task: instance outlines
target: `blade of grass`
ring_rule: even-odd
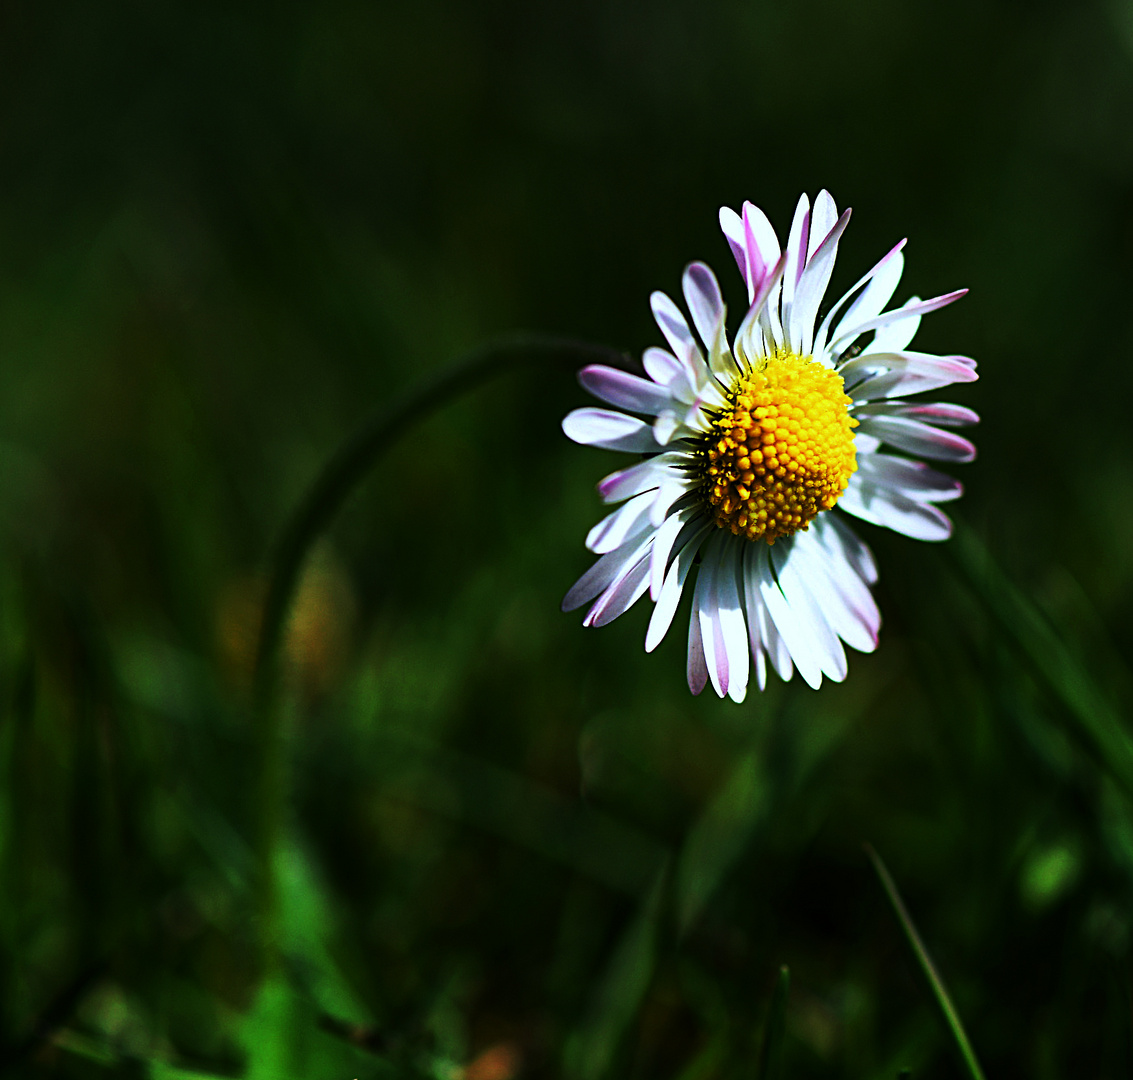
[[[958,525],[949,551],[957,567],[972,587],[975,594],[1030,663],[1036,676],[1062,704],[1074,722],[1070,732],[1129,794],[1133,795],[1133,740],[1112,703],[1100,692],[1095,682],[1036,608],[1000,569],[988,550],[971,530]]]
[[[782,1074],[782,1065],[786,1010],[790,983],[790,972],[788,966],[782,965],[779,971],[765,1025],[763,1044],[759,1063],[758,1080],[779,1080]]]
[[[909,943],[928,981],[962,1058],[973,1080],[986,1080],[957,1011],[923,941],[916,928],[893,879],[883,861],[871,845],[865,843],[864,848],[869,858]]]
[[[623,1037],[639,1010],[653,979],[665,888],[668,868],[663,866],[642,902],[637,914],[614,951],[591,1005],[589,1015],[580,1029],[568,1040],[565,1058],[566,1074],[576,1080],[601,1080],[609,1074]]]

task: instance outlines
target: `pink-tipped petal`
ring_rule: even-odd
[[[811,354],[814,337],[814,326],[820,304],[828,287],[836,256],[838,242],[848,223],[851,212],[848,208],[830,229],[809,260],[798,285],[791,311],[790,339],[800,341],[802,354]],[[815,228],[812,224],[812,237]]]
[[[704,367],[704,362],[694,336],[678,306],[663,292],[657,291],[651,294],[651,308],[658,326],[678,359],[692,370]]]
[[[745,243],[749,251],[754,248],[759,251],[758,260],[766,268],[765,279],[768,273],[773,276],[770,282],[765,281],[767,296],[762,306],[761,321],[772,340],[777,344],[783,343],[783,332],[779,316],[779,305],[782,277],[786,262],[776,234],[765,214],[751,202],[744,202],[742,220],[744,228]],[[749,289],[749,306],[758,305],[761,287]],[[776,269],[782,259],[782,267]]]
[[[903,240],[892,249],[861,279],[845,294],[826,316],[816,340],[816,349],[825,349],[829,327],[836,313],[848,299],[856,293],[856,297],[839,321],[834,332],[834,339],[839,338],[847,328],[861,323],[878,315],[889,301],[896,289],[903,271],[903,260],[902,249],[907,241]],[[842,346],[844,348],[851,343],[848,339]]]
[[[694,262],[686,269],[682,281],[685,298],[695,326],[705,346],[709,367],[717,377],[732,373],[735,368],[730,368],[731,360],[724,325],[726,311],[718,283],[711,270],[704,263]]]
[[[953,358],[913,352],[899,353],[875,353],[865,354],[847,362],[838,369],[844,380],[847,393],[858,403],[917,394],[956,383],[975,382],[979,378],[975,370]]]
[[[702,341],[710,347],[723,320],[725,312],[723,298],[717,281],[709,266],[700,262],[694,262],[687,267],[682,278],[683,293],[694,325]]]
[[[645,549],[640,537],[632,538],[622,547],[599,558],[568,591],[562,602],[562,611],[567,612],[573,610],[594,599],[607,589],[612,582],[631,567],[641,556]]]
[[[918,301],[873,317],[856,324],[849,324],[849,320],[844,320],[845,330],[840,326],[838,335],[832,343],[832,348],[837,348],[869,330],[878,330],[893,323],[920,316],[947,306],[964,296],[969,291],[965,288],[935,297],[926,301]]]
[[[583,625],[599,627],[608,624],[625,612],[644,594],[648,585],[648,554],[643,554],[634,564],[608,587],[584,618]]]
[[[654,416],[671,405],[672,399],[666,388],[652,381],[630,373],[602,365],[591,365],[580,370],[578,378],[582,386],[597,398],[621,408]]]
[[[705,687],[708,680],[708,670],[700,626],[699,612],[697,604],[697,590],[693,590],[692,609],[690,617],[686,672],[689,688],[692,694],[699,695]]]
[[[770,272],[766,274],[736,335],[736,340],[749,348],[749,355],[754,355],[759,351],[751,347],[752,335],[758,332],[758,328],[766,314],[773,292],[780,285],[786,262],[786,255],[782,254]]]
[[[972,425],[979,422],[979,415],[969,408],[955,404],[939,402],[933,403],[911,403],[900,401],[886,401],[863,406],[855,410],[855,416],[900,416],[944,427],[958,427]],[[949,357],[953,361],[960,361],[960,357]]]
[[[727,692],[729,679],[728,658],[719,630],[718,600],[715,585],[718,563],[716,545],[708,545],[702,553],[702,559],[695,590],[696,609],[705,661],[713,688],[719,697],[724,697]]]

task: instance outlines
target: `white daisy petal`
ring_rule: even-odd
[[[788,239],[786,265],[782,285],[781,317],[784,329],[787,333],[787,340],[794,351],[801,350],[801,340],[793,338],[790,333],[792,322],[791,314],[797,285],[805,268],[810,222],[810,210],[809,201],[804,192],[797,205]]]
[[[912,403],[901,401],[882,401],[855,407],[854,414],[860,418],[867,416],[901,416],[939,426],[952,427],[968,426],[979,422],[979,416],[972,410],[963,406],[947,403]],[[953,357],[957,361],[965,358]]]
[[[729,679],[728,656],[719,627],[719,608],[716,581],[718,569],[718,547],[711,543],[702,552],[702,559],[694,594],[696,613],[700,626],[700,636],[709,677],[715,691],[721,698],[727,694]]]
[[[682,424],[681,413],[667,411],[658,415],[653,425],[652,434],[656,442],[661,446],[668,445]]]
[[[696,589],[694,591],[689,627],[689,636],[686,669],[686,676],[690,691],[695,695],[701,693],[707,684],[709,675],[701,632]]]
[[[828,312],[815,338],[814,355],[825,354],[830,325],[846,303],[868,283],[870,287],[860,292],[854,305],[847,312],[846,318],[859,320],[868,316],[851,314],[858,303],[869,304],[868,310],[871,316],[880,312],[895,290],[902,272],[903,264],[901,252],[906,242],[904,238],[892,249],[865,275],[856,282],[836,303]],[[880,276],[884,276],[877,285],[872,284]],[[876,310],[871,309],[876,302]]]
[[[841,558],[868,584],[876,584],[879,578],[879,573],[871,550],[842,518],[838,513],[821,516],[816,522],[823,545],[831,554]]]
[[[951,534],[951,522],[944,513],[931,504],[918,502],[896,492],[874,485],[865,484],[855,485],[851,484],[838,504],[841,508],[865,521],[888,528],[912,538],[928,541],[946,540]]]
[[[877,451],[881,445],[881,440],[871,435],[864,433],[859,425],[853,435],[856,455],[860,455]]]
[[[655,598],[656,604],[647,631],[645,646],[647,652],[653,651],[667,633],[682,595],[686,580],[701,547],[707,538],[707,530],[701,527],[678,551],[664,578],[664,583]]]
[[[822,656],[820,648],[810,635],[809,620],[791,606],[775,578],[769,559],[765,558],[760,566],[759,588],[767,611],[790,655],[796,669],[807,684],[816,690],[821,683],[822,675]]]
[[[786,266],[786,258],[781,250],[777,235],[764,213],[750,202],[744,202],[742,219],[746,247],[753,264],[760,263],[765,269],[765,275],[770,272],[775,276],[767,285],[767,298],[760,317],[776,346],[782,344],[784,339],[779,313],[779,305],[781,289],[781,276]],[[760,290],[758,284],[749,291],[749,303],[755,305]]]
[[[857,326],[879,315],[892,298],[903,272],[904,261],[902,251],[904,240],[901,245],[896,246],[875,266],[868,277],[868,284],[856,297],[838,323],[833,335],[834,340],[842,342],[842,349],[853,343],[849,328]]]
[[[697,378],[692,368],[667,351],[656,347],[645,349],[643,356],[643,365],[650,378],[659,385],[665,387],[672,398],[685,403],[692,402],[696,395]]]
[[[649,569],[648,554],[643,554],[630,568],[616,579],[599,598],[584,618],[583,625],[599,627],[608,624],[629,609],[644,593],[648,587]]]
[[[683,291],[695,326],[707,352],[709,367],[716,376],[725,376],[733,374],[735,369],[730,363],[730,355],[724,330],[724,323],[726,311],[719,285],[711,270],[704,263],[694,262],[687,267],[682,278]]]
[[[919,301],[870,318],[859,324],[851,325],[837,335],[832,343],[832,347],[837,348],[852,339],[869,330],[881,329],[893,323],[917,317],[948,305],[966,295],[968,289],[961,289],[924,301]]]
[[[595,396],[611,404],[635,412],[656,415],[669,405],[671,397],[666,388],[652,381],[630,373],[602,365],[591,365],[581,370],[578,377],[582,386]]]
[[[654,500],[652,494],[648,492],[630,499],[592,528],[586,538],[586,548],[597,554],[604,554],[613,551],[624,543],[629,536],[638,534],[645,525],[650,523],[650,513]]]
[[[958,435],[907,417],[877,415],[860,418],[860,430],[872,435],[900,450],[931,459],[964,463],[974,460],[976,453],[975,446],[968,440]]]
[[[754,248],[758,251],[758,260],[766,267],[772,267],[781,256],[781,248],[775,230],[763,211],[750,202],[746,200],[742,208],[742,220],[746,245],[749,249]]]
[[[810,354],[812,350],[815,318],[831,277],[839,239],[850,219],[850,210],[846,210],[836,222],[809,260],[798,285],[792,309],[790,334],[792,341],[797,338],[801,343],[801,351],[805,354]],[[815,228],[812,224],[812,237]]]
[[[672,467],[681,465],[684,455],[670,451],[651,458],[605,477],[598,485],[598,491],[603,501],[608,503],[619,502],[646,491],[658,488],[672,477]]]
[[[849,645],[862,652],[870,652],[876,647],[880,622],[880,613],[866,583],[842,556],[836,546],[832,551],[824,542],[824,530],[817,527],[817,522],[808,532],[796,534],[792,558],[798,564],[798,571],[806,582],[815,601],[829,622],[831,629]]]
[[[766,687],[767,664],[765,650],[765,640],[761,628],[765,620],[764,606],[759,590],[757,573],[752,570],[752,561],[756,549],[755,545],[747,545],[743,550],[739,569],[742,583],[750,650],[755,669],[756,680],[761,691]]]
[[[882,398],[889,398],[928,391],[952,384],[976,381],[978,377],[975,371],[958,358],[911,352],[897,353],[876,353],[864,354],[841,365],[838,369],[843,378],[847,392],[859,403]]]
[[[851,479],[848,489],[861,482],[888,490],[919,501],[932,502],[950,501],[961,496],[963,491],[961,482],[922,463],[882,453],[862,455],[858,463],[858,470]]]
[[[617,578],[633,566],[645,548],[641,541],[642,533],[629,538],[619,549],[601,556],[571,588],[564,597],[561,607],[564,612],[569,612],[598,597]],[[648,535],[648,526],[644,535]]]
[[[656,291],[650,297],[651,307],[655,320],[677,358],[700,376],[707,376],[707,370],[694,336],[679,308],[664,292]]]
[[[648,424],[637,418],[622,413],[591,407],[584,407],[572,411],[562,422],[563,432],[575,442],[607,449],[645,453],[658,451],[659,446]]]
[[[865,354],[892,352],[900,352],[908,348],[919,328],[921,316],[916,315],[893,322],[880,328],[876,331],[871,341],[866,344],[863,350]],[[907,308],[920,303],[920,297],[911,297],[903,307]],[[842,346],[849,346],[851,339],[845,338]]]
[[[748,289],[749,303],[754,296],[765,270],[758,247],[748,244],[743,220],[735,211],[723,206],[719,212],[719,221]]]
[[[715,586],[718,604],[718,624],[728,660],[729,675],[727,693],[734,701],[741,702],[746,694],[749,672],[749,645],[739,588],[739,564],[742,558],[742,550],[735,544],[727,543],[725,537],[718,531],[720,542]]]
[[[812,651],[818,659],[823,674],[835,681],[843,681],[848,671],[847,662],[842,644],[816,599],[811,585],[802,570],[805,559],[795,559],[796,537],[792,537],[790,544],[778,543],[771,550],[771,558],[777,581],[784,598],[803,627]]]
[[[873,556],[848,523],[848,514],[925,541],[947,538],[952,525],[937,505],[961,495],[961,483],[918,460],[970,461],[974,445],[949,429],[977,422],[966,406],[906,401],[909,394],[976,379],[974,360],[907,350],[922,316],[964,295],[959,291],[885,311],[901,278],[904,242],[894,247],[832,307],[815,335],[814,327],[850,211],[840,216],[829,192],[821,191],[812,208],[805,194],[798,202],[785,251],[763,213],[747,202],[740,214],[723,208],[719,221],[748,288],[749,307],[735,339],[735,359],[728,344],[723,298],[713,273],[701,263],[690,264],[681,280],[692,323],[664,293],[652,295],[653,312],[671,350],[649,348],[643,358],[647,379],[600,365],[583,370],[582,383],[606,402],[652,420],[603,409],[574,410],[562,424],[574,441],[648,456],[604,478],[598,490],[605,503],[624,503],[591,529],[586,541],[599,558],[564,597],[564,610],[591,602],[584,624],[601,626],[627,611],[647,590],[655,603],[644,644],[652,652],[668,632],[686,587],[692,592],[686,674],[694,694],[710,683],[717,694],[741,702],[752,679],[762,690],[770,667],[788,681],[796,668],[810,686],[847,677],[847,646],[865,653],[876,648],[881,618],[870,588],[879,578]],[[880,452],[885,444],[914,458]],[[856,338],[871,335],[856,357]]]
[[[751,356],[758,355],[759,349],[755,336],[765,319],[773,294],[780,284],[786,263],[786,256],[784,253],[765,276],[737,333],[736,339],[743,351],[742,355]],[[773,341],[776,336],[772,333]]]
[[[740,215],[730,208],[722,206],[719,211],[719,223],[739,268],[749,286],[749,296],[751,289],[751,283],[746,274],[747,259],[744,238],[743,224]]]
[[[822,189],[816,197],[811,212],[811,219],[807,252],[807,265],[811,262],[820,245],[827,240],[839,218],[835,202],[827,189]]]
[[[699,506],[694,504],[672,512],[656,530],[651,558],[651,579],[650,586],[651,598],[656,601],[662,588],[672,554],[683,550],[689,544],[702,542],[708,527],[703,512]]]
[[[782,681],[786,682],[791,680],[794,670],[794,666],[789,648],[777,629],[761,596],[759,611],[761,636],[766,644],[766,651],[772,666]]]

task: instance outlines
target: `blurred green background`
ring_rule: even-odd
[[[1129,652],[1133,647],[1133,374],[1133,7],[1125,0],[808,3],[640,2],[199,3],[7,0],[0,10],[0,1067],[11,1076],[543,1078],[954,1077],[964,1068],[860,845],[872,841],[893,872],[991,1077],[1118,1077],[1133,1069],[1130,947],[1133,835]],[[798,193],[826,187],[854,212],[831,287],[836,296],[902,236],[910,237],[900,299],[969,286],[969,297],[923,324],[918,347],[977,357],[982,381],[949,394],[984,416],[953,542],[929,546],[861,526],[881,562],[882,645],[837,686],[774,685],[742,706],[687,694],[682,630],[644,656],[645,603],[608,628],[585,632],[558,600],[589,562],[582,538],[601,510],[592,487],[616,457],[567,444],[558,419],[586,398],[562,366],[511,373],[427,419],[385,457],[321,543],[302,585],[286,648],[290,806],[276,857],[280,959],[265,958],[256,876],[257,754],[248,684],[266,567],[287,517],[334,448],[385,401],[497,333],[521,327],[641,350],[660,341],[647,301],[696,257],[713,264],[736,311],[744,297],[715,213],[750,198],[785,232]],[[772,1006],[780,965],[792,972],[785,1012]]]

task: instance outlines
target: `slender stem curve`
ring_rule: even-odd
[[[935,997],[946,1024],[952,1035],[959,1054],[973,1080],[986,1080],[958,1012],[938,971],[920,935],[888,869],[874,848],[868,842],[863,847],[884,890],[909,944]]]
[[[625,355],[610,347],[549,336],[516,334],[487,343],[397,397],[344,442],[316,479],[284,529],[273,562],[256,654],[255,685],[258,701],[270,696],[284,626],[303,565],[313,546],[349,496],[381,456],[409,427],[496,373],[523,362],[539,360],[573,364],[596,362],[625,366]]]
[[[282,710],[278,701],[279,655],[287,619],[306,558],[343,505],[381,456],[409,428],[461,394],[501,372],[529,361],[570,365],[601,362],[625,368],[626,355],[610,347],[551,336],[514,334],[486,343],[392,400],[341,445],[311,485],[283,530],[273,559],[257,645],[253,684],[258,762],[259,850],[262,930],[269,958],[275,953],[276,901],[272,862],[277,846],[286,791]]]

